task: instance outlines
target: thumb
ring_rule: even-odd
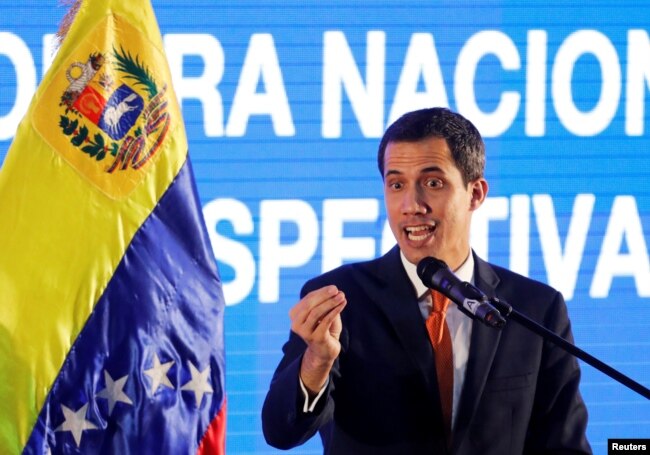
[[[334,319],[331,324],[329,329],[331,336],[332,336],[338,340],[341,334],[342,330],[342,322],[340,314],[338,314]]]

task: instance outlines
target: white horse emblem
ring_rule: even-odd
[[[105,111],[103,116],[105,124],[110,130],[113,135],[117,135],[119,131],[119,124],[124,114],[125,114],[138,108],[129,104],[129,103],[137,99],[137,95],[133,93],[127,97],[116,105],[108,107]]]

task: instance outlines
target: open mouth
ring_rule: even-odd
[[[404,228],[404,232],[405,231],[409,240],[414,241],[420,241],[424,240],[433,235],[436,227],[434,223],[433,225],[427,225],[409,226]]]

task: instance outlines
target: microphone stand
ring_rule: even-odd
[[[597,369],[646,398],[650,400],[650,390],[642,385],[596,358],[572,344],[546,328],[513,309],[508,303],[497,298],[488,299],[506,319],[509,317],[520,324],[551,342]]]

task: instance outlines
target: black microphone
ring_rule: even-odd
[[[469,283],[461,281],[448,267],[444,261],[431,257],[426,257],[419,262],[417,266],[417,273],[420,278],[426,287],[434,289],[440,292],[460,306],[460,308],[466,310],[488,326],[501,329],[505,324],[505,321],[500,312],[489,303],[489,299],[481,290]]]

